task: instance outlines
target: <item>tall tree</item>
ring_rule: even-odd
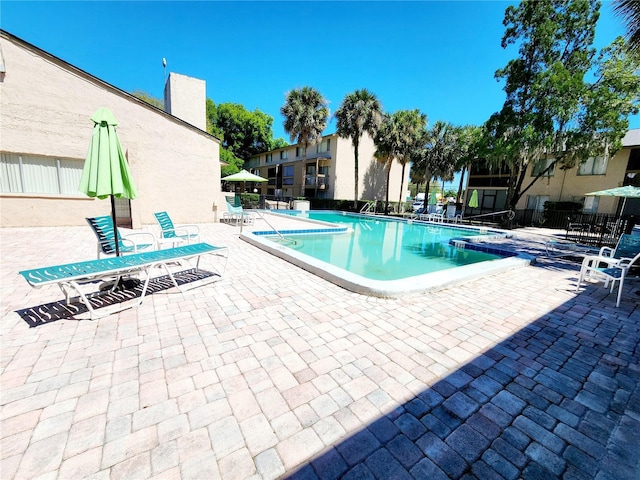
[[[383,114],[375,136],[374,141],[376,148],[374,155],[377,160],[384,165],[386,172],[385,197],[385,214],[388,214],[389,195],[390,172],[395,156],[395,152],[397,149],[397,134],[393,120],[391,115],[387,114]]]
[[[418,157],[426,142],[426,133],[427,117],[416,109],[412,110],[402,110],[392,114],[392,120],[397,137],[394,155],[402,167],[401,183],[398,203],[402,205],[402,198],[406,165],[411,161]]]
[[[460,129],[455,127],[449,123],[441,121],[436,121],[431,129],[427,129],[426,139],[426,143],[419,156],[421,169],[425,172],[424,177],[427,185],[425,193],[425,207],[428,200],[429,192],[429,185],[432,179],[439,178],[445,181],[449,181],[453,179],[456,165],[456,160],[459,155],[459,143],[458,139]]]
[[[281,108],[280,112],[285,117],[284,124],[284,129],[290,136],[291,141],[303,145],[303,161],[306,161],[306,151],[309,145],[317,143],[322,137],[322,132],[326,128],[329,115],[329,110],[327,106],[327,101],[320,92],[311,87],[306,86],[290,91],[286,96],[285,103]]]
[[[612,0],[614,10],[623,20],[626,25],[627,31],[626,39],[627,39],[629,49],[638,53],[640,53],[640,1],[636,0]]]
[[[222,167],[222,175],[226,176],[237,172],[242,168],[245,160],[256,154],[286,145],[286,141],[282,139],[273,140],[273,117],[259,110],[249,111],[239,104],[231,103],[223,103],[216,105],[211,99],[207,99],[206,106],[207,131],[221,140],[220,159],[228,165]]]
[[[540,178],[556,164],[566,168],[590,157],[609,154],[619,147],[619,142],[628,127],[628,115],[637,110],[639,90],[636,83],[637,75],[625,53],[614,44],[607,54],[594,62],[597,53],[592,46],[600,4],[595,0],[523,0],[519,5],[506,8],[504,23],[506,29],[502,42],[503,47],[513,44],[519,45],[519,56],[496,73],[496,78],[505,80],[506,100],[501,111],[493,115],[485,125],[487,148],[484,153],[489,162],[498,166],[507,166],[510,176],[507,198],[507,208],[514,209],[522,195]],[[543,159],[546,165],[528,186],[524,186],[527,167]],[[610,73],[614,67],[617,72],[627,72],[628,83],[615,81]],[[587,82],[587,73],[593,71],[594,65],[599,73],[593,83]]]
[[[136,90],[132,92],[131,91],[131,95],[145,102],[162,110],[164,110],[164,100],[157,98],[153,96],[147,92],[140,90]]]
[[[365,131],[373,138],[374,138],[381,120],[381,106],[379,101],[375,95],[366,89],[361,89],[346,95],[341,104],[334,114],[337,121],[337,132],[340,137],[345,138],[351,138],[354,149],[355,162],[354,163],[354,209],[357,209],[358,197],[359,171],[359,147],[360,139]]]
[[[273,138],[273,117],[257,109],[250,111],[240,104],[232,103],[222,103],[216,106],[211,100],[207,100],[207,119],[212,128],[212,134],[222,135],[222,146],[231,152],[237,157],[245,160],[256,154],[270,150],[275,142]]]
[[[459,155],[456,162],[456,166],[455,170],[460,173],[460,179],[458,189],[456,195],[456,203],[460,203],[463,191],[464,179],[466,172],[478,161],[480,154],[479,152],[482,144],[482,127],[468,125],[461,128],[458,136],[459,148]]]

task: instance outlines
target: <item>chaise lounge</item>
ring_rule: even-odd
[[[228,248],[216,246],[205,243],[198,243],[178,247],[128,255],[32,269],[19,272],[32,287],[39,288],[48,285],[58,285],[64,294],[67,304],[73,301],[79,301],[86,306],[92,319],[101,317],[139,306],[144,300],[154,267],[162,267],[176,288],[182,292],[222,278],[228,261]],[[85,284],[103,280],[115,280],[108,293],[113,293],[123,277],[142,273],[146,276],[140,297],[130,302],[124,302],[113,307],[107,307],[96,310],[89,299],[105,292],[84,293],[81,286]],[[214,255],[224,259],[223,264],[212,277],[187,284],[183,286],[178,284],[169,266],[176,264],[183,266],[190,260],[195,259],[196,263],[194,269],[197,273],[199,269],[200,258],[205,255]],[[75,293],[77,297],[70,297]]]

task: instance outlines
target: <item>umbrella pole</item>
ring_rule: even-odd
[[[116,219],[116,212],[115,199],[114,195],[110,195],[112,215],[112,221],[114,229],[114,240],[116,253],[116,257],[120,256],[119,246],[119,242],[117,226]]]

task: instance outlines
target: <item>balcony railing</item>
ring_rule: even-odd
[[[304,187],[309,188],[313,188],[317,187],[319,189],[327,189],[329,184],[329,175],[319,174],[317,175],[305,175],[304,180]]]

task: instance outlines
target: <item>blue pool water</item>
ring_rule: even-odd
[[[302,214],[298,212],[279,212],[350,227],[346,233],[336,233],[293,236],[285,233],[286,241],[275,236],[269,239],[302,253],[350,272],[372,280],[396,280],[445,270],[455,267],[504,258],[497,255],[473,250],[457,248],[449,243],[452,238],[475,237],[482,235],[477,229],[469,229],[417,222],[410,222],[336,212],[313,211]],[[322,228],[317,224],[309,229]]]

